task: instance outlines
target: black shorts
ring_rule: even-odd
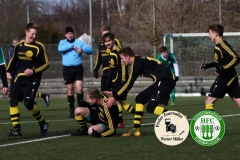
[[[240,98],[240,89],[238,79],[238,77],[235,78],[229,86],[227,86],[226,82],[221,79],[218,76],[215,80],[215,81],[212,85],[209,92],[211,93],[208,96],[216,98],[222,98],[224,97],[226,93],[232,98],[234,97],[235,98]]]
[[[148,102],[147,107],[154,108],[159,104],[167,106],[170,96],[169,96],[174,87],[175,87],[176,83],[174,80],[164,80],[157,82],[153,84],[140,93],[136,98],[136,103],[146,104]]]
[[[36,91],[37,93],[40,83],[40,79],[35,79],[35,80],[26,84],[19,84],[18,82],[14,83],[12,90],[10,101],[10,106],[18,106],[18,101],[26,100],[34,102],[36,95]]]
[[[78,65],[80,66],[70,66],[72,67],[63,66],[63,76],[65,85],[75,82],[77,80],[81,80],[82,82],[83,78],[83,74],[84,70],[83,65]]]
[[[103,124],[106,128],[110,128],[108,127],[108,123],[105,122],[100,119],[98,113],[95,109],[89,108],[90,112],[89,114],[91,115],[86,118],[87,122],[91,123],[93,125],[99,124]],[[118,108],[116,107],[117,108],[113,111],[110,112],[112,112],[111,116],[112,114],[111,119],[112,123],[115,128],[117,127],[119,120],[119,116],[118,118],[119,113],[118,112]],[[90,119],[87,118],[90,117]]]
[[[101,91],[107,91],[108,90],[107,85],[108,76],[102,76],[101,79]]]

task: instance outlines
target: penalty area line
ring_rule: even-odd
[[[25,141],[13,143],[6,144],[0,145],[0,149],[2,147],[11,146],[15,146],[16,145],[29,143],[38,142],[48,140],[55,139],[59,138],[66,137],[70,136],[70,134],[66,134],[68,135],[55,136],[43,138],[32,140]]]

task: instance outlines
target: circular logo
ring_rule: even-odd
[[[199,144],[205,146],[210,146],[214,145],[220,141],[223,137],[225,132],[225,125],[223,120],[221,116],[215,112],[205,110],[207,111],[202,111],[195,115],[192,120],[190,126],[190,132],[193,139]]]
[[[155,126],[155,133],[157,137],[162,143],[170,146],[174,146],[179,144],[183,142],[187,137],[189,133],[189,124],[187,119],[182,113],[175,111],[167,111],[162,114],[156,119]]]
[[[29,49],[26,53],[26,57],[29,58],[31,58],[33,56],[33,52],[30,50]]]

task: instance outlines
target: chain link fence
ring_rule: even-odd
[[[43,73],[43,79],[47,79],[62,78],[62,59],[61,54],[58,52],[57,47],[58,49],[58,44],[45,44],[45,45],[50,63],[50,67]],[[98,46],[97,44],[93,44],[94,53],[92,56],[92,57],[86,54],[83,54],[82,59],[83,57],[84,74],[84,78],[88,78],[92,77],[92,73],[91,68],[94,68],[96,57],[98,53]],[[130,44],[122,43],[123,46],[128,46],[132,47],[137,55],[151,56],[152,54],[152,47],[149,43],[145,42],[141,42],[143,43],[132,43]],[[10,47],[10,44],[6,44],[1,46],[4,52],[5,58],[6,59],[7,59],[8,51]],[[91,64],[91,60],[92,62],[92,67]]]

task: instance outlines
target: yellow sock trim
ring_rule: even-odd
[[[142,114],[144,110],[144,105],[139,103],[137,103],[136,106],[135,112],[136,110],[134,117],[134,127],[135,125],[139,126],[141,123]]]
[[[154,111],[154,114],[159,115],[161,115],[163,113],[164,109],[163,107],[159,106],[157,106]]]
[[[214,110],[214,105],[212,104],[206,104],[205,108],[206,106],[206,110]]]
[[[19,117],[20,119],[19,115],[16,114],[19,114],[20,113],[19,110],[18,106],[14,106],[16,107],[10,107],[10,115],[16,115],[14,117],[11,117],[12,125],[15,126],[19,124],[20,124]]]
[[[141,121],[137,120],[134,120],[134,124],[141,124]],[[142,119],[141,118],[143,117],[140,115],[135,115],[134,118]]]
[[[30,110],[31,114],[36,118],[38,122],[42,122],[44,119],[41,113],[40,112],[40,111],[37,105],[35,103],[34,106],[32,110]]]
[[[10,115],[18,114],[19,113],[19,109],[18,106],[14,106],[16,107],[10,107]]]
[[[78,121],[80,121],[84,119],[85,118],[81,116],[77,116],[76,114],[75,119]]]
[[[132,112],[133,108],[131,105],[131,104],[124,102],[123,101],[123,106],[124,110],[129,111],[127,112]]]
[[[86,121],[84,117],[79,115],[75,115],[75,118],[79,125],[82,129],[87,129],[87,126]]]
[[[144,105],[139,103],[137,103],[136,106],[136,112],[142,111],[143,113],[144,109]]]
[[[32,110],[30,110],[31,114],[34,115],[40,111],[38,107],[36,107],[38,106],[34,104],[34,106]]]
[[[36,96],[37,98],[41,98],[41,93],[37,92],[36,91]]]
[[[117,102],[117,104],[119,112],[119,117],[122,117],[123,115],[123,108],[120,102]]]

